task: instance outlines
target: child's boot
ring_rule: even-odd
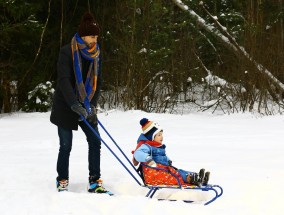
[[[201,187],[201,184],[198,180],[198,174],[196,173],[192,173],[187,176],[187,180],[189,184],[195,185],[199,187]]]
[[[198,176],[199,174],[198,182],[202,183],[204,179],[205,170],[203,167],[202,169],[200,169],[199,173]]]
[[[203,185],[205,185],[205,187],[208,183],[210,176],[210,172],[206,172],[203,180]]]

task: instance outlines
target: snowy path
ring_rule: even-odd
[[[284,214],[284,206],[282,202],[284,190],[281,182],[284,177],[284,116],[271,116],[259,118],[248,114],[240,114],[225,116],[218,116],[206,113],[185,115],[151,114],[139,111],[130,111],[126,112],[114,111],[107,116],[99,113],[99,118],[130,159],[131,152],[135,147],[137,138],[141,131],[139,120],[144,117],[157,121],[164,129],[164,142],[167,146],[167,151],[175,166],[186,169],[196,171],[203,167],[211,171],[211,183],[221,185],[224,189],[224,195],[209,206],[197,204],[187,204],[180,201],[174,202],[151,200],[144,197],[148,190],[138,186],[128,173],[120,165],[103,145],[102,150],[102,176],[105,187],[113,191],[116,195],[112,197],[100,195],[93,195],[86,192],[88,172],[87,167],[87,145],[82,131],[74,132],[73,147],[70,160],[70,193],[57,193],[55,189],[56,165],[58,149],[58,140],[56,127],[49,123],[49,113],[18,113],[10,115],[0,115],[0,215],[47,215],[80,214],[84,215],[105,214],[188,214],[213,214],[220,215],[243,214],[253,215],[266,214],[280,215]],[[196,199],[209,199],[208,193],[180,192],[172,194],[178,198],[185,197]],[[169,195],[170,191],[158,193],[159,197]],[[103,138],[111,144],[100,129]]]

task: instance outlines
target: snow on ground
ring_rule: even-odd
[[[102,145],[102,177],[106,188],[114,192],[116,196],[89,194],[86,190],[88,174],[87,163],[87,144],[82,131],[74,132],[73,147],[70,160],[70,192],[58,193],[55,188],[56,168],[58,149],[58,139],[56,127],[49,122],[49,113],[15,113],[11,115],[0,114],[0,215],[54,215],[137,214],[172,214],[211,214],[226,215],[230,214],[253,215],[266,214],[280,215],[284,214],[283,194],[284,162],[284,116],[271,116],[261,117],[249,114],[213,115],[209,113],[180,115],[146,113],[141,111],[133,111],[123,112],[113,110],[107,115],[99,113],[99,118],[104,125],[129,158],[131,158],[131,152],[135,147],[137,138],[141,131],[139,120],[144,117],[157,121],[164,129],[164,142],[167,146],[167,153],[177,167],[189,170],[196,171],[203,167],[211,172],[210,183],[222,185],[224,192],[223,196],[208,206],[200,204],[188,204],[181,201],[172,202],[168,201],[158,201],[156,197],[163,197],[171,195],[179,199],[183,198],[207,201],[211,196],[210,192],[171,191],[158,191],[152,200],[146,198],[147,189],[139,186],[106,148]],[[113,149],[113,144],[100,129],[103,138]]]

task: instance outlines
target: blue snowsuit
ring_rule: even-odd
[[[157,163],[167,166],[169,166],[169,161],[172,162],[166,154],[166,149],[165,151],[166,145],[163,144],[161,147],[155,147],[151,146],[146,143],[144,144],[142,144],[134,153],[134,158],[139,162],[147,162],[152,159]],[[177,169],[177,170],[180,174],[181,175],[184,182],[186,182],[186,176],[192,172],[180,169]],[[138,137],[137,143],[141,142],[142,141],[147,141],[148,139],[143,135],[145,134],[140,134],[139,139]]]

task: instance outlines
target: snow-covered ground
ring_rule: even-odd
[[[74,132],[74,138],[70,161],[70,192],[58,193],[55,188],[56,168],[58,149],[58,143],[57,128],[49,122],[49,113],[15,113],[11,115],[0,114],[0,215],[39,215],[44,214],[58,215],[137,214],[195,214],[226,215],[230,214],[251,215],[265,214],[278,215],[284,214],[284,206],[283,202],[284,188],[282,184],[284,177],[284,116],[273,116],[259,117],[249,114],[213,115],[209,113],[180,115],[160,114],[152,114],[139,111],[110,111],[108,115],[99,114],[99,118],[130,159],[132,151],[135,147],[137,138],[141,131],[139,120],[144,117],[157,121],[164,129],[164,142],[167,146],[167,154],[173,160],[173,164],[180,168],[196,171],[203,167],[211,172],[210,183],[222,185],[224,192],[223,196],[208,206],[200,204],[188,204],[181,201],[172,202],[168,201],[158,201],[156,197],[162,197],[171,194],[177,198],[185,197],[189,199],[204,200],[210,199],[211,194],[207,192],[171,191],[159,191],[153,199],[144,198],[148,190],[139,186],[106,148],[102,145],[102,177],[106,188],[114,192],[116,196],[89,194],[86,190],[88,174],[87,163],[87,144],[82,130]],[[101,135],[111,147],[113,145],[100,128]]]

